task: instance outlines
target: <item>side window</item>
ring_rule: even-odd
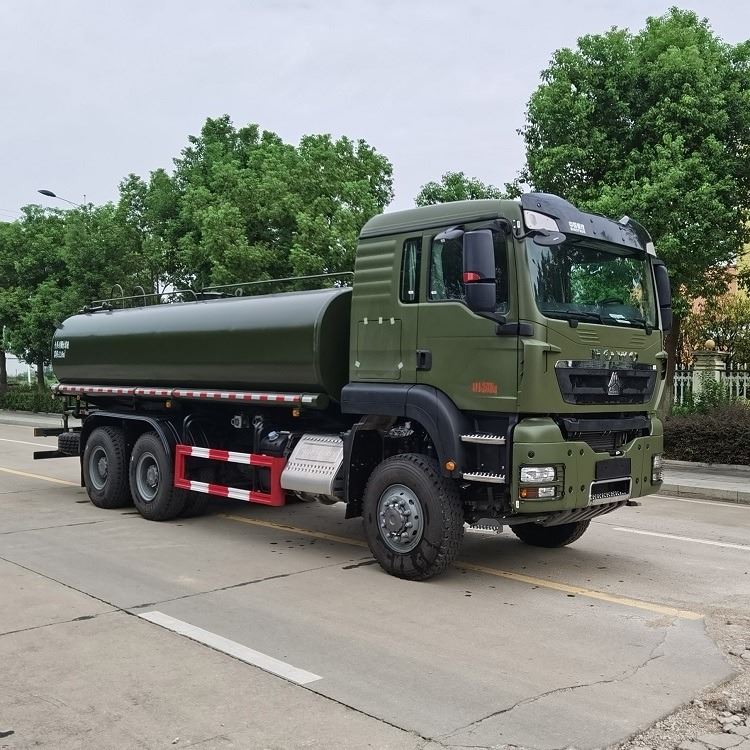
[[[401,272],[400,295],[401,302],[408,303],[417,302],[419,299],[419,287],[421,248],[422,241],[420,237],[407,240],[404,244]]]
[[[463,267],[463,248],[462,237],[445,240],[433,240],[431,250],[429,299],[433,301],[464,300]],[[506,236],[496,232],[494,236],[494,244],[497,288],[496,306],[497,312],[507,312],[509,308],[509,288],[507,246]]]
[[[496,276],[496,311],[502,313],[507,313],[509,310],[509,271],[507,251],[507,238],[503,233],[497,232],[494,236],[494,245]]]
[[[462,237],[445,240],[433,240],[431,254],[429,299],[433,301],[452,300],[460,300],[464,299],[463,270],[463,252]]]

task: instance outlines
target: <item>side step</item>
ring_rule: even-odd
[[[503,436],[492,434],[468,434],[466,435],[461,435],[461,441],[466,443],[481,444],[504,445],[507,439]]]
[[[505,475],[486,472],[466,472],[462,474],[463,479],[470,481],[497,484],[505,484]]]

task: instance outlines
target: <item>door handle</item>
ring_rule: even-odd
[[[426,371],[431,369],[432,365],[432,355],[430,350],[416,350],[416,369]]]

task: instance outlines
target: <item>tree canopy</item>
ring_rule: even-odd
[[[423,185],[416,197],[415,202],[417,206],[423,206],[460,200],[497,198],[505,197],[503,191],[490,184],[486,184],[475,178],[467,177],[464,172],[449,172],[443,174],[439,182],[431,181]]]

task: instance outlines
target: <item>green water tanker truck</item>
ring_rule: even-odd
[[[114,508],[133,503],[142,516],[156,521],[201,513],[210,495],[281,507],[291,499],[346,503],[346,518],[362,517],[369,548],[384,570],[406,579],[426,579],[444,570],[458,555],[466,524],[509,528],[526,544],[560,547],[579,538],[594,517],[616,510],[661,487],[662,424],[654,413],[664,388],[667,358],[663,340],[672,320],[669,278],[645,229],[626,216],[617,221],[582,212],[558,196],[531,192],[520,199],[461,201],[384,214],[369,220],[360,233],[353,277],[324,278],[324,289],[258,294],[254,285],[100,301],[65,320],[54,334],[53,365],[66,406],[64,428],[40,433],[58,435],[58,450],[38,452],[35,457],[80,456],[83,484],[96,507]],[[82,418],[82,427],[68,430],[69,415]]]

